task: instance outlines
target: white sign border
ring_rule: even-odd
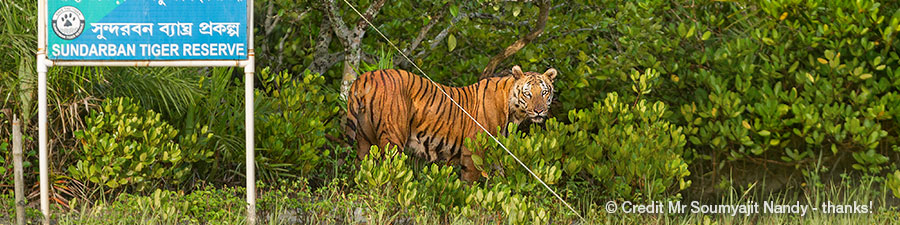
[[[254,143],[254,84],[255,62],[253,26],[253,12],[254,0],[246,0],[247,6],[247,60],[241,60],[62,60],[52,61],[47,58],[47,34],[48,0],[38,0],[38,43],[36,55],[36,70],[38,74],[39,160],[40,199],[41,211],[43,215],[43,224],[50,224],[49,189],[47,118],[47,72],[49,67],[58,66],[100,66],[123,67],[240,67],[244,69],[245,77],[245,98],[244,102],[245,108],[245,152],[247,219],[247,224],[256,224],[255,150]]]

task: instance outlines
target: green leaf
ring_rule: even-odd
[[[711,34],[711,32],[710,31],[706,31],[706,33],[705,31],[701,38],[701,40],[708,40],[710,38]]]
[[[835,53],[833,51],[829,50],[825,50],[825,57],[830,60],[833,60],[835,55]]]
[[[118,187],[119,185],[116,181],[115,179],[113,179],[109,180],[106,184],[108,187],[109,185],[109,187],[114,189]]]
[[[459,12],[459,8],[458,5],[451,5],[450,10],[450,12],[453,17],[457,17]]]
[[[775,41],[772,39],[765,37],[763,37],[762,40],[766,45],[771,45],[769,46],[775,45]]]
[[[686,34],[685,38],[689,38],[693,36],[694,36],[694,35],[696,31],[696,25],[692,25]]]
[[[473,155],[472,153],[471,158],[476,166],[481,167],[483,164],[483,160],[481,156],[474,154]]]
[[[448,45],[449,51],[453,51],[456,47],[457,45],[457,41],[454,35],[450,34],[447,41]]]

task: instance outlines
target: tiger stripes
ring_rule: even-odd
[[[474,138],[481,129],[457,107],[427,79],[403,70],[388,69],[368,72],[360,75],[350,88],[348,98],[346,134],[357,142],[357,156],[362,160],[368,153],[373,144],[383,148],[387,146],[397,146],[401,151],[407,147],[417,156],[432,162],[443,160],[460,163],[463,167],[462,178],[470,182],[481,176],[471,159],[472,152],[463,145],[466,138]],[[542,122],[547,115],[553,92],[553,80],[556,75],[556,70],[551,68],[544,73],[522,72],[519,66],[514,66],[511,76],[486,78],[474,84],[462,87],[453,87],[437,84],[451,97],[455,100],[493,135],[497,135],[497,128],[503,128],[504,135],[506,124],[511,122],[517,124],[526,119],[530,119],[535,122]]]

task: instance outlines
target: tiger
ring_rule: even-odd
[[[352,83],[348,93],[345,132],[349,137],[357,142],[357,155],[360,160],[364,159],[373,144],[383,148],[387,146],[397,146],[401,154],[404,148],[408,149],[416,156],[431,162],[445,160],[449,163],[459,163],[462,167],[461,178],[466,181],[474,181],[481,176],[481,172],[475,166],[471,157],[473,152],[463,145],[465,138],[474,138],[478,133],[483,131],[435,86],[439,86],[486,129],[494,136],[499,132],[506,135],[507,123],[519,124],[527,119],[535,123],[542,123],[548,116],[549,106],[553,100],[554,90],[553,82],[557,74],[556,69],[550,68],[543,73],[531,72],[523,72],[519,66],[514,66],[511,70],[511,75],[481,79],[477,83],[462,87],[452,87],[434,83],[429,80],[404,70],[389,69],[372,71],[362,74]]]

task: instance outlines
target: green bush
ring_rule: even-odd
[[[526,48],[514,58],[541,61],[559,67],[561,76],[557,83],[559,101],[551,107],[558,116],[574,109],[583,109],[615,92],[628,103],[634,101],[634,96],[621,95],[631,88],[628,71],[651,69],[659,71],[660,77],[653,94],[639,98],[662,102],[673,109],[661,119],[681,127],[687,141],[683,157],[691,166],[726,168],[735,165],[776,165],[807,173],[821,161],[827,164],[821,171],[826,172],[836,168],[852,168],[861,174],[880,175],[895,166],[900,134],[900,56],[895,52],[900,45],[896,39],[900,26],[900,4],[893,1],[810,1],[782,0],[726,2],[722,1],[657,1],[634,2],[602,1],[589,3],[574,1],[571,5],[585,4],[597,12],[590,15],[574,14],[553,18],[562,21],[592,17],[590,25],[579,25],[590,31],[552,39],[530,50]],[[724,178],[723,173],[707,173],[702,177]],[[580,40],[590,40],[587,47],[582,45]],[[566,117],[557,117],[557,121],[568,122]]]
[[[512,224],[521,224],[528,221],[547,221],[549,217],[543,206],[547,206],[545,201],[535,203],[533,198],[527,197],[523,194],[511,194],[511,186],[501,183],[488,183],[484,185],[491,187],[482,187],[476,184],[465,184],[459,177],[452,166],[436,164],[424,166],[421,172],[414,172],[414,163],[409,160],[407,154],[390,154],[398,152],[394,150],[384,153],[376,146],[372,146],[369,154],[360,163],[360,168],[354,179],[359,190],[378,204],[377,208],[398,209],[402,213],[415,214],[424,212],[442,216],[440,221],[448,221],[456,216],[469,217],[482,216],[484,211],[495,212],[502,210],[506,212],[499,220],[504,218]]]
[[[892,192],[895,197],[900,198],[900,170],[898,170],[887,175],[887,181],[886,183],[888,187]]]
[[[257,162],[264,174],[271,174],[263,178],[273,182],[277,176],[287,176],[293,174],[308,176],[316,172],[323,161],[331,154],[329,142],[325,135],[331,135],[338,138],[340,112],[339,101],[335,92],[326,90],[324,77],[317,74],[304,73],[302,77],[294,77],[286,72],[271,74],[268,69],[263,69],[259,76],[266,95],[257,94],[260,98],[257,108],[256,129],[257,147],[260,151]]]
[[[460,180],[458,175],[453,171],[453,167],[445,165],[433,164],[432,165],[424,167],[422,172],[417,179],[419,184],[417,193],[421,193],[417,199],[418,203],[426,205],[432,210],[441,215],[454,214],[458,214],[462,207],[466,207],[465,201],[468,196],[470,187],[465,184]]]
[[[417,181],[413,181],[414,173],[408,162],[408,156],[405,154],[397,154],[395,148],[389,151],[383,152],[378,147],[373,145],[370,150],[369,154],[360,163],[359,170],[354,178],[356,185],[365,192],[373,193],[376,196],[397,196],[396,202],[402,206],[407,207],[416,202],[417,192]]]
[[[83,181],[106,186],[113,189],[126,185],[133,186],[141,190],[145,189],[155,181],[162,180],[178,183],[189,177],[192,163],[206,160],[214,153],[209,150],[194,148],[185,148],[175,142],[178,131],[166,122],[161,120],[159,113],[142,109],[129,98],[113,98],[103,102],[99,110],[91,113],[86,120],[86,129],[76,132],[76,138],[80,140],[82,147],[76,164],[68,167],[68,172],[73,178]],[[182,141],[188,145],[209,137],[205,128],[201,128],[200,135],[206,135],[198,138],[198,134],[182,137]]]
[[[680,107],[680,113],[671,118],[684,126],[690,141],[689,147],[697,150],[701,158],[729,162],[738,160],[758,164],[774,161],[805,170],[820,161],[830,162],[842,159],[851,159],[852,168],[867,174],[879,174],[889,160],[888,155],[896,155],[891,146],[897,144],[898,88],[900,81],[900,59],[894,51],[899,45],[895,41],[900,15],[896,4],[871,1],[762,1],[757,4],[749,3],[751,22],[742,23],[718,16],[742,4],[711,4],[700,7],[712,9],[686,26],[697,27],[696,33],[712,32],[708,39],[687,38],[672,46],[679,57],[660,66],[684,79],[674,89],[661,89],[666,93],[693,93]],[[735,33],[723,28],[729,23],[743,33]],[[699,65],[685,69],[677,69],[677,65]],[[707,51],[695,54],[697,47]]]
[[[568,111],[568,123],[560,123],[554,117],[547,121],[543,130],[533,125],[529,136],[517,131],[517,126],[511,126],[509,136],[497,138],[539,177],[550,185],[579,179],[582,173],[591,176],[591,184],[599,184],[601,188],[592,187],[593,191],[605,190],[605,195],[616,198],[654,200],[667,197],[689,186],[692,182],[684,180],[690,174],[687,163],[682,157],[686,142],[683,128],[664,120],[667,110],[663,102],[648,103],[642,99],[627,103],[619,98],[617,93],[612,92],[602,101],[594,103],[594,108]],[[488,174],[495,174],[487,178],[489,182],[510,185],[514,193],[544,192],[543,188],[517,162],[495,143],[479,135],[474,142],[469,143],[469,148],[478,150],[483,149],[484,158],[476,157],[472,160]],[[650,69],[641,74],[635,71],[631,77],[635,84],[632,88],[637,96],[650,93],[656,73]]]

